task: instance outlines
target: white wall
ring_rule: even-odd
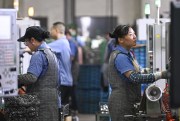
[[[13,0],[0,0],[0,8],[12,8],[13,6]]]
[[[113,15],[118,17],[118,24],[133,24],[135,20],[141,16],[140,9],[141,4],[141,0],[113,0],[111,1],[113,1]],[[111,0],[81,0],[76,0],[76,16],[107,16],[111,15],[110,6],[110,2]]]
[[[141,10],[142,8],[141,15],[143,17],[145,17],[144,12],[144,7],[145,3],[150,3],[151,12],[150,17],[151,18],[157,18],[157,7],[155,5],[155,0],[141,0]],[[166,17],[169,16],[166,14],[169,14],[170,10],[170,1],[172,0],[161,0],[160,14],[163,14],[165,18]]]
[[[20,17],[28,16],[28,8],[32,6],[33,6],[35,11],[35,15],[33,16],[37,16],[48,17],[48,28],[50,28],[53,23],[57,21],[64,21],[64,4],[63,0],[24,0],[22,3],[22,5],[20,5],[22,9],[20,10],[24,12],[21,12]]]
[[[0,1],[0,8],[4,7],[3,6],[3,1]]]
[[[156,7],[154,3],[155,0],[76,0],[76,11],[75,15],[78,16],[109,16],[111,15],[110,8],[110,1],[113,1],[113,15],[118,17],[118,24],[131,24],[135,23],[135,20],[139,18],[143,18],[145,16],[144,13],[144,4],[148,1],[151,5],[151,13],[150,17],[152,18],[156,18]],[[20,0],[20,7],[19,16],[21,17],[28,16],[28,15],[27,11],[29,6],[34,6],[35,12],[35,16],[47,16],[48,18],[48,27],[50,28],[51,25],[56,21],[60,21],[64,22],[64,0]],[[169,12],[170,6],[170,4],[169,4],[171,0],[161,0],[161,3],[160,14],[165,12]]]

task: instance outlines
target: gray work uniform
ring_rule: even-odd
[[[115,66],[115,60],[118,54],[123,54],[118,52],[120,51],[113,51],[110,57],[109,64],[109,76],[110,74],[109,80],[112,90],[112,92],[109,98],[108,103],[110,113],[111,117],[111,121],[134,121],[134,119],[132,118],[124,118],[124,115],[133,115],[135,112],[134,108],[134,104],[140,101],[140,84],[132,83],[122,79],[119,74]]]
[[[36,82],[31,84],[27,86],[27,93],[34,94],[38,95],[38,97],[40,100],[40,106],[39,117],[40,121],[58,121],[59,116],[58,109],[58,94],[57,90],[58,74],[58,63],[55,56],[51,51],[51,50],[47,48],[45,49],[38,50],[44,52],[46,57],[48,61],[48,66],[47,70],[42,77],[41,75]]]

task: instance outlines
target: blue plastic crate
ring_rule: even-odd
[[[136,40],[136,43],[139,44],[146,44],[146,40]]]
[[[101,90],[94,90],[96,89],[92,90],[85,90],[77,89],[76,91],[77,97],[77,101],[85,102],[88,103],[92,103],[99,102],[101,99]]]
[[[101,87],[101,82],[100,84],[101,76],[101,66],[99,65],[81,65],[80,67],[79,76],[77,88],[84,89],[100,89]]]
[[[146,61],[146,57],[142,56],[140,58],[139,56],[139,61],[144,62]]]
[[[136,44],[141,44],[141,41],[137,40],[136,39]]]
[[[92,103],[88,103],[79,101],[77,102],[78,106],[78,112],[82,114],[94,114],[99,111],[99,102]]]
[[[146,64],[141,64],[139,65],[143,68],[146,68]]]
[[[99,65],[82,65],[80,66],[79,75],[79,80],[81,80],[82,78],[82,80],[86,79],[90,80],[91,79],[95,79],[93,78],[97,79],[100,78],[101,70],[101,66]]]
[[[138,50],[140,50],[140,52],[146,53],[146,48],[144,47],[142,47]]]
[[[141,52],[140,51],[139,56],[144,58],[146,54],[146,53]]]
[[[91,80],[87,81],[89,80],[83,80],[85,81],[82,80],[78,82],[77,87],[79,89],[91,89],[89,90],[94,89],[101,89],[100,80]]]
[[[146,44],[146,40],[141,40],[140,43],[142,44]]]
[[[137,57],[138,57],[140,52],[138,52],[140,51],[136,52],[133,54]]]
[[[103,102],[108,102],[109,94],[109,92],[106,92],[102,91],[101,93],[101,97],[100,101]]]
[[[139,53],[139,50],[138,49],[134,49],[133,52],[135,53]]]

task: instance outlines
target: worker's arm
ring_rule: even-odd
[[[123,74],[131,81],[137,83],[151,83],[157,80],[163,78],[161,79],[166,79],[167,78],[166,74],[167,76],[167,71],[153,73],[147,74],[143,74],[133,71],[128,71]]]
[[[19,75],[18,76],[18,81],[19,85],[26,85],[31,84],[37,81],[37,77],[34,75],[30,73],[25,74]]]

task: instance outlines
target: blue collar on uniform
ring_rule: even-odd
[[[129,53],[129,51],[125,49],[125,48],[120,45],[116,45],[116,48],[115,46],[114,50],[118,50],[122,53],[127,54]]]
[[[46,43],[47,42],[42,42],[41,45],[36,49],[38,50],[46,48],[50,48],[49,47]]]
[[[132,52],[134,51],[131,50],[129,51],[125,49],[125,48],[120,45],[117,45],[114,49],[114,50],[118,50],[122,53],[127,54],[125,55],[129,55],[130,58],[134,58],[134,56]]]
[[[58,39],[58,40],[67,39],[65,35],[63,36]]]

